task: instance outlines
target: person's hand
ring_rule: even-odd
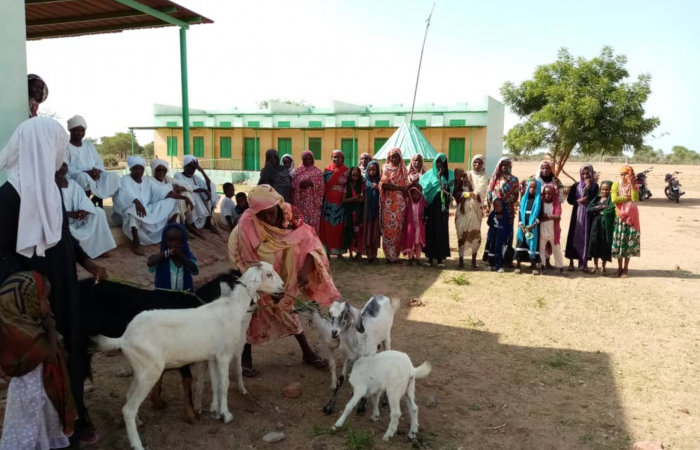
[[[194,207],[192,200],[188,197],[184,197],[185,204],[187,205],[187,209],[191,211],[195,208]]]
[[[521,224],[519,224],[519,229],[520,227],[521,231],[525,232],[526,231],[525,227]]]
[[[374,189],[378,189],[378,184],[376,183],[372,183],[372,188]]]
[[[96,168],[93,168],[93,174],[92,176],[93,180],[97,181],[99,180],[101,176],[101,172],[100,169]]]
[[[90,274],[94,276],[97,280],[102,281],[106,280],[108,278],[108,274],[106,270],[103,266],[97,264],[91,259],[87,259],[85,262],[84,267]]]
[[[211,192],[207,190],[203,190],[202,195],[203,193],[206,201],[211,201]]]
[[[69,211],[71,212],[67,212],[67,214],[69,218],[78,220],[79,218],[79,211]]]
[[[86,219],[88,214],[87,212],[83,210],[80,210],[76,212],[77,214],[77,219],[82,221]]]
[[[147,213],[145,208],[141,202],[137,199],[135,199],[134,202],[135,207],[137,214],[138,217],[146,217]]]
[[[181,194],[187,191],[187,189],[183,186],[174,186],[173,189],[174,192],[178,194]]]
[[[299,272],[297,276],[297,282],[298,288],[302,288],[306,287],[309,283],[310,272],[310,268],[308,268],[306,264],[305,264]]]

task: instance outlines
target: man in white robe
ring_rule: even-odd
[[[76,115],[68,121],[68,128],[70,135],[70,141],[67,147],[68,174],[70,178],[76,181],[78,185],[82,187],[88,196],[92,194],[94,203],[101,207],[103,199],[112,197],[119,187],[119,175],[112,172],[106,172],[104,164],[95,147],[91,142],[83,140],[87,128],[87,124],[83,117]]]
[[[62,191],[63,202],[69,219],[69,225],[72,236],[79,241],[80,245],[90,258],[94,259],[108,252],[116,247],[107,219],[105,211],[97,207],[90,201],[81,187],[74,181],[67,177],[68,167],[65,162],[56,174],[56,180]]]
[[[151,175],[155,181],[163,185],[167,185],[176,193],[193,200],[193,195],[190,189],[186,186],[179,185],[168,175],[169,165],[167,161],[162,159],[153,159],[150,161]],[[188,207],[184,200],[177,200],[179,213],[178,218],[179,223],[185,225],[190,234],[190,239],[194,239],[194,236],[205,239],[201,233],[196,229],[192,223],[192,217],[193,209]]]
[[[142,246],[160,243],[165,225],[170,221],[176,221],[179,214],[177,200],[185,200],[191,208],[191,201],[187,198],[174,192],[169,186],[158,183],[152,177],[144,177],[146,161],[140,156],[128,156],[127,161],[130,171],[130,175],[122,177],[119,190],[114,198],[114,215],[115,221],[121,221],[123,230],[126,236],[132,239],[134,253],[138,255],[144,255],[145,251]]]
[[[192,197],[194,205],[194,209],[190,219],[191,223],[198,229],[206,228],[216,234],[221,235],[221,231],[215,226],[212,220],[212,214],[221,196],[216,191],[216,186],[209,178],[203,169],[200,167],[196,158],[190,155],[185,155],[183,161],[183,172],[175,174],[173,182],[177,185],[186,187],[189,191],[193,193]],[[204,179],[196,175],[196,170],[201,173]]]

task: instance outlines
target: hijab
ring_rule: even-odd
[[[369,165],[369,162],[366,167],[362,165],[362,158],[366,156],[370,158],[370,160],[372,159],[371,155],[368,153],[362,153],[359,157],[358,167],[360,168],[362,175],[362,176],[366,178],[366,172]]]
[[[580,180],[578,184],[578,188],[582,194],[585,187],[585,181],[583,177],[583,173],[585,169],[588,169],[590,175],[591,185],[591,189],[597,189],[597,184],[595,181],[595,172],[593,166],[590,164],[585,164],[580,167]],[[630,166],[625,166],[628,167]]]
[[[291,164],[288,170],[290,176],[291,178],[294,174],[295,170],[294,165],[294,160],[292,156],[288,154],[286,154],[281,158],[280,163],[284,168],[284,164],[285,159],[287,159],[291,160]]]
[[[181,249],[183,257],[187,259],[197,261],[191,252],[188,243],[188,235],[187,231],[183,225],[178,223],[168,223],[163,230],[160,246],[160,251],[164,252],[169,249],[167,247],[166,235],[170,229],[175,229],[181,233]],[[170,258],[165,258],[156,266],[155,279],[155,286],[168,286],[167,290],[171,285]],[[194,287],[191,273],[183,268],[183,288],[188,291],[194,292]]]
[[[279,156],[277,150],[273,149],[269,149],[266,153],[266,163],[260,173],[260,181],[264,184],[269,183],[277,192],[281,194],[285,201],[290,201],[291,181],[291,177],[288,170],[282,165],[280,160],[277,165],[273,165],[269,160],[274,156]]]
[[[331,164],[325,168],[325,173],[333,172],[332,174],[326,182],[325,188],[326,192],[339,183],[341,177],[348,172],[348,168],[344,162],[345,160],[344,155],[341,150],[337,149],[332,152],[332,156],[339,155],[342,157],[341,163],[337,165],[331,159]]]
[[[36,117],[38,114],[38,106],[46,100],[49,94],[49,91],[47,86],[43,79],[39,76],[34,74],[28,74],[28,84],[34,80],[38,80],[44,83],[43,95],[41,100],[37,100],[31,97],[28,97],[28,102],[30,114],[29,118]]]
[[[18,226],[16,250],[18,254],[30,258],[35,254],[41,257],[45,256],[45,252],[56,245],[62,237],[63,207],[61,192],[55,181],[55,174],[63,164],[69,140],[68,134],[58,122],[48,117],[39,117],[26,120],[17,127],[6,146],[0,152],[0,170],[7,169],[7,181],[14,187],[21,199]]]
[[[511,173],[506,173],[502,171],[501,166],[504,162],[511,162],[510,158],[506,157],[499,158],[499,160],[495,168],[490,181],[489,186],[489,191],[493,191],[495,188],[498,181],[502,178],[509,182],[512,182],[514,178]]]
[[[543,184],[548,184],[553,182],[556,178],[554,175],[552,162],[549,160],[542,160],[540,165],[534,176],[536,180],[537,179],[541,180]],[[542,176],[542,168],[547,166],[550,168],[550,176],[546,177]]]
[[[408,177],[409,183],[417,183],[421,177],[426,171],[424,160],[422,155],[416,153],[412,158],[408,166]],[[422,162],[421,163],[421,167],[418,171],[414,167],[414,163],[418,161]]]
[[[378,209],[380,194],[379,189],[373,189],[372,185],[376,183],[378,185],[381,179],[379,164],[377,160],[371,160],[367,166],[367,174],[365,178],[365,193],[366,215],[367,222],[372,222],[377,217],[379,208]],[[369,169],[372,165],[376,167],[376,175],[372,178],[369,174]]]
[[[525,226],[533,226],[536,222],[538,218],[542,200],[541,194],[542,190],[541,185],[541,181],[532,177],[527,180],[527,188],[522,196],[520,206],[520,222]],[[531,231],[533,235],[532,239],[526,240],[523,231],[518,227],[517,237],[519,241],[527,242],[530,254],[534,254],[538,252],[538,227],[534,226]],[[529,190],[529,186],[532,181],[536,181],[536,187],[534,196],[531,197]],[[531,198],[533,201],[530,211],[529,220],[526,220],[528,209],[528,203]]]
[[[422,188],[424,197],[427,203],[430,205],[438,193],[441,193],[441,186],[446,184],[451,195],[453,193],[455,180],[454,173],[452,170],[448,170],[448,174],[447,178],[439,176],[439,172],[437,166],[437,162],[442,161],[444,165],[447,161],[447,156],[443,153],[439,153],[435,159],[434,163],[430,171],[421,176],[419,182]],[[443,197],[443,211],[446,205],[449,209],[449,204],[445,205],[445,200]]]
[[[632,191],[638,191],[635,173],[632,167],[627,164],[620,169],[620,175],[627,174],[628,176],[628,181],[626,182],[621,178],[618,185],[618,196],[626,197],[627,201],[616,204],[617,210],[620,220],[627,224],[632,226],[639,232],[641,231],[639,213],[637,206],[632,200]]]
[[[394,148],[388,152],[387,159],[387,163],[383,165],[380,184],[389,183],[398,186],[405,187],[407,183],[407,168],[401,160],[398,165],[394,165],[391,158],[395,155],[397,155],[402,159],[402,151],[398,148]]]

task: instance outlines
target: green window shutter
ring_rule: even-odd
[[[258,121],[248,121],[247,124],[248,127],[253,128],[259,128],[260,126],[260,122]]]
[[[230,128],[231,128],[231,122],[229,121],[222,121],[221,123],[220,121],[219,127]]]
[[[292,139],[290,138],[278,138],[278,151],[280,160],[282,156],[287,155],[291,155],[292,153]]]
[[[375,120],[375,127],[390,127],[390,120]]]
[[[377,154],[379,151],[388,140],[388,138],[375,138],[374,141],[374,154]]]
[[[178,154],[177,141],[177,137],[172,136],[168,136],[167,139],[167,156],[175,156],[175,158]]]
[[[176,127],[178,126],[176,121],[168,121],[166,125],[168,127]]]
[[[307,125],[311,128],[322,128],[323,126],[323,121],[309,121],[309,125]]]
[[[204,156],[204,137],[193,137],[193,156],[197,157],[198,158],[203,158]]]
[[[341,121],[341,127],[355,127],[355,121]]]
[[[417,126],[417,127],[422,128],[428,127],[427,126],[427,124],[426,120],[414,120],[411,122]]]
[[[193,127],[204,127],[204,122],[202,121],[194,121],[192,124]]]
[[[260,170],[259,147],[259,139],[251,138],[244,138],[244,161],[243,170],[250,171],[256,171]]]
[[[465,138],[449,138],[449,146],[448,163],[465,163]]]
[[[231,158],[231,152],[232,142],[231,137],[220,137],[220,158]]]
[[[342,138],[341,141],[341,150],[345,158],[345,165],[349,167],[357,166],[358,158],[357,139],[347,138]]]
[[[278,128],[290,128],[291,126],[291,125],[290,121],[279,121],[278,124]]]
[[[316,161],[321,160],[322,156],[322,138],[318,137],[310,137],[308,141],[308,148],[313,154]]]
[[[451,119],[449,125],[455,127],[462,127],[466,126],[466,120],[464,119]]]

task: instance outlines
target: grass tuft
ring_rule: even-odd
[[[544,298],[545,297],[537,297],[535,301],[535,306],[538,308],[545,308],[546,306],[546,302]]]
[[[475,328],[476,327],[481,327],[485,326],[485,323],[481,320],[471,315],[469,315],[467,319],[462,320],[462,322],[465,322],[467,326]]]
[[[350,450],[363,450],[367,449],[372,448],[373,443],[371,434],[366,431],[355,431],[352,429],[350,429],[347,436],[347,445]]]
[[[462,274],[455,277],[448,277],[444,279],[444,282],[448,284],[454,284],[458,286],[468,286],[470,285],[470,281],[468,279],[465,275]]]
[[[320,436],[332,434],[333,432],[332,430],[324,427],[318,426],[313,426],[309,433],[309,437],[314,438]]]

